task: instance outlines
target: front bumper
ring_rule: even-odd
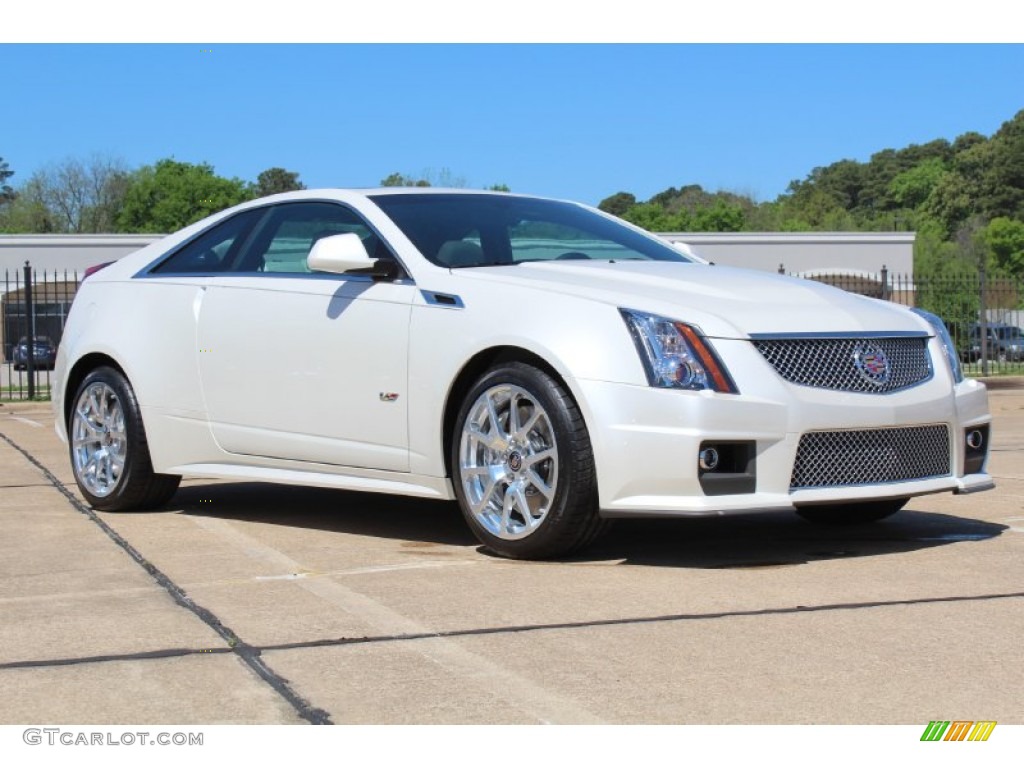
[[[801,505],[901,498],[940,492],[970,493],[993,487],[987,472],[964,473],[966,431],[991,422],[984,385],[970,379],[953,387],[948,377],[939,375],[911,389],[885,395],[857,394],[798,386],[767,375],[737,395],[669,390],[597,381],[579,381],[595,454],[601,509],[604,516],[698,516],[759,511],[792,510]],[[949,472],[944,476],[869,484],[792,489],[790,485],[801,436],[807,432],[886,429],[922,425],[947,425],[949,438]],[[748,492],[709,496],[699,480],[698,453],[707,443],[753,443],[755,479]]]

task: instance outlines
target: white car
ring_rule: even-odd
[[[990,417],[984,385],[963,378],[951,340],[939,318],[808,281],[702,263],[640,229],[581,204],[501,193],[414,189],[310,190],[261,199],[221,212],[91,274],[78,290],[59,349],[53,393],[57,431],[69,444],[74,473],[83,496],[98,510],[152,509],[169,501],[182,476],[244,479],[457,500],[473,532],[493,552],[514,558],[557,557],[587,546],[612,517],[700,515],[789,510],[817,522],[867,522],[891,515],[917,494],[982,491],[993,485],[986,471]]]

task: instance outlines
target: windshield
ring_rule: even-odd
[[[572,203],[501,195],[443,194],[372,195],[372,200],[388,215],[429,261],[440,266],[455,268],[500,265],[553,260],[650,260],[692,263],[687,257],[666,243]]]

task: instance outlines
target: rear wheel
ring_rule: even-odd
[[[502,365],[485,374],[467,394],[455,422],[452,444],[453,483],[462,512],[477,538],[488,548],[503,557],[537,559],[564,556],[589,545],[608,525],[599,515],[595,468],[589,437],[579,409],[563,387],[549,374],[531,365],[515,362]]]
[[[818,524],[847,525],[874,522],[888,517],[900,511],[908,502],[907,498],[879,501],[798,507],[797,514],[806,520]]]
[[[100,367],[88,374],[77,390],[69,423],[69,445],[72,467],[79,489],[91,506],[104,511],[143,510],[161,506],[173,496],[180,481],[180,476],[157,474],[153,470],[140,411],[132,389],[123,375],[112,367]]]

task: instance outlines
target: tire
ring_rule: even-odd
[[[910,498],[902,498],[881,501],[820,505],[801,507],[796,510],[797,514],[806,520],[816,524],[837,525],[851,525],[875,522],[893,515],[901,510],[908,502]]]
[[[466,395],[454,424],[451,460],[453,483],[461,510],[474,534],[489,550],[501,556],[519,559],[541,559],[563,557],[590,545],[610,524],[599,515],[596,473],[589,435],[578,407],[563,387],[546,372],[525,363],[512,362],[499,365],[481,377]]]
[[[148,445],[138,404],[130,385],[120,372],[110,367],[100,367],[89,373],[77,389],[68,425],[69,449],[72,467],[79,490],[92,507],[105,511],[144,510],[160,507],[175,494],[181,478],[175,475],[158,474],[153,471]]]

